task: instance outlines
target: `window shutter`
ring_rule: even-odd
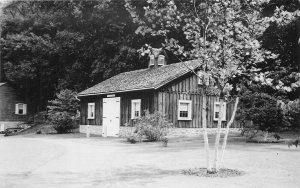
[[[15,114],[18,114],[18,104],[15,104]]]
[[[26,115],[27,113],[27,104],[23,104],[23,115]]]

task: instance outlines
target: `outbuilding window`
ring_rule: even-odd
[[[141,99],[133,99],[135,100],[131,100],[131,119],[136,119],[140,117],[141,115]]]
[[[179,100],[178,109],[178,120],[191,120],[192,118],[191,119],[192,109],[192,101],[190,100]]]
[[[88,103],[88,119],[94,119],[95,117],[95,103]]]
[[[21,103],[17,103],[19,104],[15,104],[15,114],[20,115],[26,115],[27,113],[27,104]]]
[[[215,102],[214,105],[214,121],[218,121],[218,120],[220,116],[220,102]],[[221,109],[222,111],[222,121],[226,121],[226,103],[224,102]]]

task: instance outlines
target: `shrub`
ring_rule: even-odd
[[[33,118],[33,122],[35,125],[39,124],[43,124],[47,122],[47,111],[41,111],[43,112],[36,113]]]
[[[167,135],[168,127],[169,129],[171,125],[166,119],[160,112],[156,112],[153,114],[151,114],[147,111],[145,111],[145,115],[139,118],[136,123],[135,128],[136,128],[135,132],[140,138],[144,137],[149,141],[161,141]]]
[[[290,125],[287,118],[284,114],[283,110],[279,107],[277,99],[267,94],[263,93],[256,93],[246,92],[241,98],[241,107],[238,113],[237,119],[243,123],[243,131],[247,133],[250,137],[254,137],[259,130],[266,133],[271,132],[276,132],[288,129]],[[252,123],[246,123],[247,121]]]
[[[78,114],[79,102],[76,97],[76,93],[71,91],[72,90],[63,90],[56,94],[57,98],[55,100],[49,101],[48,109],[48,117],[49,123],[51,123],[52,124],[54,129],[59,133],[65,133],[70,132],[73,128],[78,118]]]
[[[136,142],[140,142],[140,140],[137,135],[132,135],[127,137],[127,141],[133,144],[138,143]]]
[[[298,129],[299,131],[300,127],[300,100],[298,99],[297,99],[293,101],[289,101],[287,105],[286,104],[287,111],[287,115],[289,116],[291,124],[291,126],[294,130]]]

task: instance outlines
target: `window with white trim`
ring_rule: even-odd
[[[88,119],[94,119],[95,117],[95,103],[88,103]]]
[[[136,119],[140,117],[141,115],[141,99],[133,99],[135,100],[131,100],[131,119]]]
[[[191,120],[192,118],[191,119],[192,109],[192,101],[190,100],[179,100],[178,107],[178,120]]]
[[[27,113],[27,104],[22,103],[19,103],[15,104],[15,114],[20,115],[26,115]]]
[[[214,121],[218,121],[218,120],[220,116],[220,102],[215,102],[214,105]],[[222,121],[226,121],[226,102],[224,102],[222,108],[221,107],[222,113]]]

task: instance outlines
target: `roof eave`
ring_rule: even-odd
[[[152,90],[156,89],[152,87],[150,88],[144,88],[132,89],[128,90],[116,91],[97,93],[96,93],[80,94],[79,92],[78,97],[90,96],[103,95],[110,94],[121,93],[133,91],[137,91],[148,90]]]

